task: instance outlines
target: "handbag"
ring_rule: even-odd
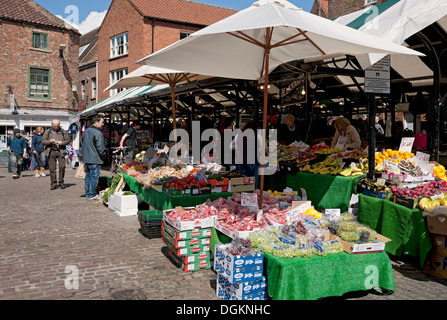
[[[406,94],[402,94],[400,98],[400,102],[395,106],[395,112],[409,112],[410,103],[408,102],[408,98]]]
[[[85,179],[86,171],[85,164],[81,162],[80,164],[79,162],[79,165],[75,175],[75,177],[81,179]]]

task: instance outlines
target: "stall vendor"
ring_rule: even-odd
[[[353,150],[360,148],[361,144],[361,140],[359,135],[355,127],[351,125],[349,120],[343,117],[340,117],[335,120],[334,125],[336,131],[331,144],[331,148],[335,148],[341,137],[345,137],[346,139],[343,150],[340,151]]]
[[[278,135],[278,142],[282,144],[286,144],[288,145],[294,142],[295,141],[299,141],[299,131],[298,124],[295,117],[291,114],[288,114],[284,116],[284,124],[279,128]]]

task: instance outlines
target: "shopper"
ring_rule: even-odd
[[[140,124],[137,122],[133,122],[127,131],[123,136],[121,139],[120,143],[120,147],[123,148],[124,146],[128,147],[123,151],[125,160],[126,163],[132,161],[134,157],[134,153],[136,148],[137,141],[136,137],[137,133],[136,130],[140,129]]]
[[[46,162],[45,149],[44,144],[43,146],[42,141],[44,130],[42,127],[38,127],[33,133],[32,141],[31,144],[32,154],[34,158],[35,163],[35,167],[34,169],[35,173],[35,177],[37,178],[46,176],[44,172]]]
[[[9,159],[11,166],[12,178],[15,179],[20,178],[22,169],[23,160],[26,156],[27,150],[27,142],[25,138],[21,136],[21,131],[17,128],[13,130],[13,135],[7,139],[7,146],[9,154]]]
[[[93,118],[92,124],[84,133],[82,137],[82,147],[83,161],[85,164],[86,171],[85,180],[85,195],[88,200],[98,200],[99,196],[96,194],[96,190],[100,173],[101,167],[106,157],[106,152],[104,142],[104,137],[101,130],[104,125],[104,119],[98,116]]]
[[[60,126],[60,120],[54,119],[51,124],[51,128],[48,129],[44,132],[41,143],[45,146],[45,155],[49,158],[50,184],[51,182],[50,190],[55,190],[58,186],[62,189],[65,189],[64,181],[65,171],[65,163],[66,145],[70,144],[71,137],[69,131],[63,130]],[[56,170],[58,163],[59,167],[58,176]]]
[[[361,140],[359,135],[356,129],[351,125],[349,120],[343,117],[340,117],[335,120],[334,125],[336,131],[331,144],[331,148],[335,148],[341,136],[347,138],[342,151],[350,150],[354,150],[360,148],[361,144]]]

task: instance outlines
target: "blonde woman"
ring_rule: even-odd
[[[346,142],[342,151],[346,151],[348,149],[354,150],[360,148],[361,144],[361,140],[356,128],[351,125],[349,120],[343,117],[340,117],[335,120],[334,125],[336,131],[333,139],[331,145],[332,148],[335,148],[340,137],[342,136],[346,138]]]
[[[46,176],[44,172],[44,169],[46,162],[45,148],[43,144],[42,143],[42,138],[44,131],[43,127],[38,127],[33,132],[33,134],[31,146],[33,156],[36,163],[35,168],[35,177],[37,178]]]
[[[284,124],[279,128],[278,135],[278,141],[279,143],[288,145],[294,142],[295,141],[299,141],[300,139],[299,134],[299,130],[297,122],[295,117],[291,114],[288,114],[284,116],[283,121],[284,119]]]

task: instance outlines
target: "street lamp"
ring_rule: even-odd
[[[68,46],[65,44],[60,44],[59,47],[59,58],[63,59],[64,58],[63,53],[64,49]]]

